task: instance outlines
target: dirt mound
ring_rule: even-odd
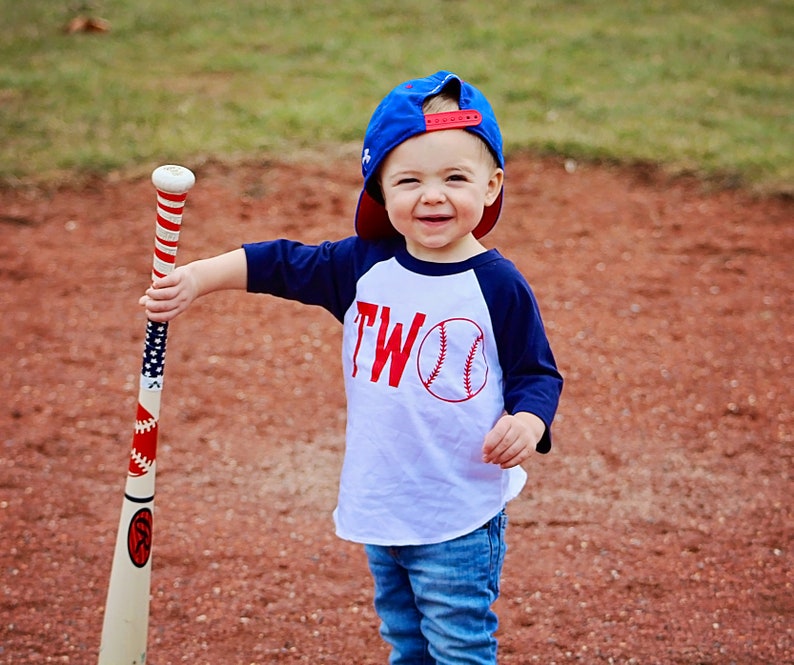
[[[510,159],[503,219],[486,240],[516,262],[534,286],[565,382],[552,454],[531,459],[529,487],[509,508],[508,554],[499,604],[501,663],[794,663],[792,467],[794,356],[794,204],[786,199],[756,200],[743,192],[707,192],[696,180],[667,180],[647,171],[563,165],[552,160]],[[171,325],[161,414],[148,660],[151,664],[385,663],[387,652],[379,640],[364,556],[358,546],[336,540],[330,518],[343,445],[344,412],[338,325],[325,311],[247,294],[215,294]],[[145,320],[136,303],[148,280],[154,225],[154,188],[145,181],[99,182],[79,190],[0,192],[0,269],[3,364],[0,386],[0,518],[4,531],[0,663],[95,663],[131,437]],[[202,167],[187,203],[178,263],[224,251],[248,241],[285,236],[312,242],[349,235],[359,182],[355,161]]]

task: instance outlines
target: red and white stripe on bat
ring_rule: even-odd
[[[187,193],[175,194],[162,191],[157,189],[157,217],[155,243],[152,272],[152,277],[162,277],[170,273],[174,268],[181,224]]]

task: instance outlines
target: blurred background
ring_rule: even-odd
[[[113,172],[147,172],[169,155],[193,164],[209,158],[236,160],[272,154],[287,158],[294,151],[359,142],[373,107],[390,88],[406,79],[449,68],[480,87],[492,101],[502,125],[508,153],[523,150],[584,160],[654,163],[673,171],[694,173],[729,186],[741,185],[769,192],[791,191],[794,180],[794,3],[789,0],[662,0],[635,2],[624,0],[489,0],[394,0],[372,3],[349,0],[322,1],[114,0],[72,2],[0,0],[0,182],[52,181]]]

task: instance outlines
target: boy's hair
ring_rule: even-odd
[[[429,97],[423,102],[422,110],[425,115],[450,111],[459,110],[459,102],[457,97],[453,95],[449,87],[447,87],[437,94]]]
[[[429,97],[425,100],[422,106],[422,112],[426,115],[460,110],[458,98],[453,92],[450,85],[437,94]],[[496,157],[486,142],[480,139],[481,146],[483,149],[483,155],[489,162],[492,168],[498,168],[499,165]]]

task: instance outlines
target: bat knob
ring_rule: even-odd
[[[152,174],[152,181],[157,190],[172,194],[182,194],[187,192],[195,183],[195,176],[192,171],[185,167],[177,165],[163,165],[155,169]]]

